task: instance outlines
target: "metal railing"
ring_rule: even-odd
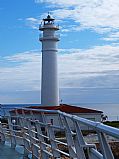
[[[39,30],[43,28],[55,28],[59,30],[59,24],[52,23],[48,23],[44,25],[44,23],[41,23],[39,26]]]
[[[98,122],[91,121],[74,115],[63,113],[65,112],[48,110],[27,109],[23,108],[24,109],[17,109],[11,112],[11,116],[7,116],[2,119],[1,118],[0,127],[1,140],[3,143],[7,141],[11,142],[11,147],[15,148],[17,144],[24,146],[24,155],[27,156],[31,153],[33,158],[42,159],[61,159],[65,158],[78,159],[114,159],[114,156],[110,147],[110,145],[107,140],[107,135],[112,136],[119,139],[119,129],[110,127]],[[93,130],[98,137],[99,148],[97,148],[96,144],[92,143],[87,143],[81,129],[82,124],[91,128],[90,130]],[[58,124],[49,121],[49,117],[51,117],[51,115],[53,119],[58,121]],[[74,128],[72,131],[71,123],[73,123]]]

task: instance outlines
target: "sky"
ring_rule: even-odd
[[[58,67],[60,91],[60,99],[62,99],[63,103],[89,103],[91,106],[91,103],[119,103],[119,1],[117,0],[65,0],[10,0],[0,0],[0,101],[2,104],[9,103],[40,103],[41,63],[41,44],[39,41],[40,32],[38,29],[43,18],[47,16],[48,12],[55,18],[56,25],[60,25],[60,31],[57,32],[60,36],[60,41],[58,45]]]

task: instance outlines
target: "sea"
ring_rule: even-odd
[[[103,114],[107,116],[109,121],[119,121],[119,103],[77,103],[73,104],[79,106],[93,109],[103,111]]]
[[[119,121],[119,103],[66,103],[68,104],[77,106],[87,108],[98,110],[103,111],[103,114],[106,115],[107,115],[109,121]],[[21,108],[31,106],[39,106],[42,104],[3,104],[1,105],[0,106],[0,113],[1,117],[3,115],[8,115],[9,110],[11,110],[15,108]]]

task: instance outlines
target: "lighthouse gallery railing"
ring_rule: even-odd
[[[65,158],[78,159],[114,159],[114,157],[112,151],[108,142],[107,141],[107,135],[112,136],[119,139],[119,129],[113,128],[109,126],[107,126],[101,123],[88,120],[77,116],[64,113],[60,111],[44,110],[22,109],[22,113],[20,114],[18,113],[18,109],[16,109],[15,112],[14,116],[8,116],[4,117],[5,122],[1,119],[0,125],[0,129],[1,141],[3,143],[6,141],[12,142],[11,143],[12,148],[15,148],[17,144],[23,146],[24,148],[24,156],[28,156],[30,152],[34,158],[49,159],[57,159],[61,158],[61,159]],[[85,141],[85,137],[83,136],[82,131],[80,127],[82,124],[86,126],[87,126],[95,131],[98,137],[98,143],[100,147],[101,148],[96,148],[96,144],[92,143],[88,143]],[[52,114],[53,115],[57,115],[58,120],[60,124],[56,125],[52,123],[47,122],[47,117]],[[69,122],[73,122],[74,128],[76,128],[72,131]],[[40,120],[36,119],[36,113],[38,113],[39,119]],[[30,116],[29,117],[28,111],[30,112]],[[35,115],[34,113],[35,110]]]

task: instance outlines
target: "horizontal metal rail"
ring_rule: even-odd
[[[1,118],[0,126],[0,130],[1,140],[3,143],[7,141],[11,142],[11,147],[15,148],[17,144],[24,146],[24,155],[26,156],[30,153],[32,153],[32,156],[36,158],[48,159],[50,158],[57,159],[61,158],[62,159],[66,157],[68,158],[75,159],[114,159],[114,155],[112,152],[107,136],[108,135],[112,136],[119,139],[119,129],[110,127],[103,124],[99,122],[96,122],[79,117],[75,115],[68,114],[60,111],[55,110],[55,111],[51,110],[35,109],[24,108],[20,109],[17,108],[10,112],[11,116],[6,116],[3,118]],[[92,142],[93,143],[87,143],[83,134],[83,130],[81,128],[82,124],[90,128],[91,132],[93,130],[98,139],[98,148],[96,143]],[[51,117],[55,119],[55,123],[49,122],[49,120]],[[73,128],[72,130],[71,124],[73,124]],[[3,122],[5,118],[6,123]]]

